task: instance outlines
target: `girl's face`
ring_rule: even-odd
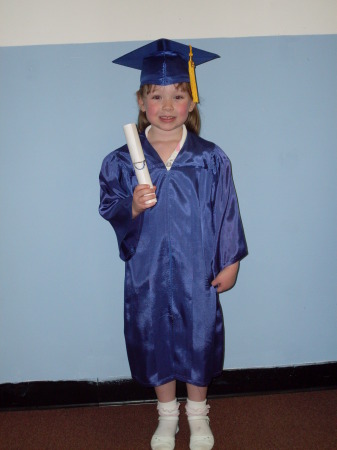
[[[173,85],[161,86],[153,86],[150,92],[138,99],[138,102],[140,110],[146,113],[146,117],[152,126],[164,131],[172,131],[182,126],[185,122],[189,114],[194,108],[195,104],[190,97],[188,92],[177,85],[171,84]]]

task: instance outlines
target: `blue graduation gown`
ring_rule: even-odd
[[[224,342],[224,330],[222,312],[216,289],[210,283],[223,268],[240,260],[248,253],[232,178],[230,161],[220,148],[189,131],[186,140],[169,171],[145,136],[141,133],[140,138],[153,184],[157,186],[157,204],[132,220],[132,197],[137,181],[126,145],[108,155],[103,161],[100,175],[101,197],[99,212],[113,227],[116,233],[121,257],[125,262],[125,293],[124,328],[128,357],[133,378],[147,386],[157,386],[176,379],[200,386],[207,386],[213,377],[221,373],[223,368]]]

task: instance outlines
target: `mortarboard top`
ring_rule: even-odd
[[[195,66],[205,63],[214,59],[219,58],[219,55],[199,49],[174,41],[166,39],[159,39],[141,47],[133,51],[114,60],[113,63],[136,69],[141,70],[140,85],[151,84],[163,86],[183,82],[190,82],[194,101],[198,102],[197,91],[194,70]]]

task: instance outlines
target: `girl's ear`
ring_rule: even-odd
[[[192,112],[196,104],[195,102],[192,102],[189,108],[189,112]]]
[[[143,98],[141,97],[143,96],[137,95],[137,100],[139,108],[142,112],[145,112],[146,110]]]

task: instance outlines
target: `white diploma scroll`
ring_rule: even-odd
[[[136,126],[133,122],[132,124],[127,124],[123,127],[129,151],[134,168],[138,183],[141,184],[148,184],[152,189],[153,185],[150,176],[141,144],[139,137],[138,131]],[[144,202],[148,204],[157,202],[157,198],[153,198]],[[152,194],[146,194],[147,196]]]
[[[132,124],[127,124],[123,127],[127,143],[131,158],[135,171],[136,176],[139,184],[147,184],[153,187],[143,151],[136,126],[133,122]]]

